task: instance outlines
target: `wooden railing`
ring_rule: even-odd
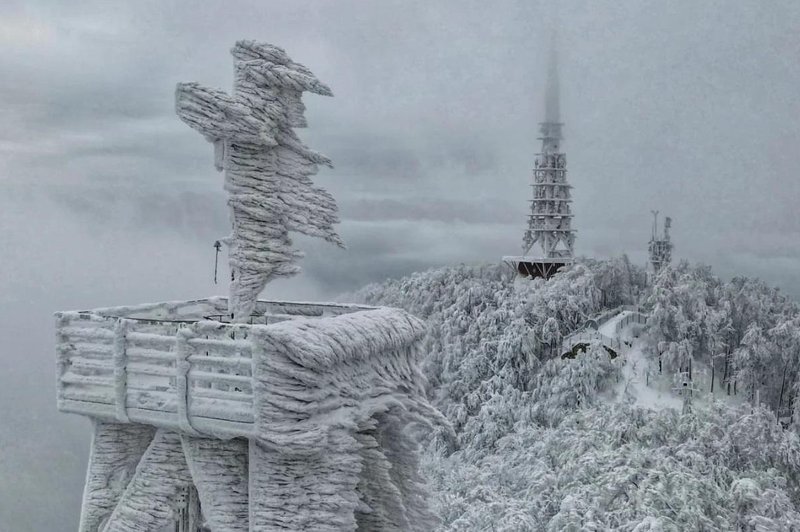
[[[143,423],[190,433],[206,433],[222,437],[249,436],[253,435],[253,365],[254,341],[251,324],[236,324],[204,319],[214,315],[224,316],[226,302],[222,300],[199,300],[140,306],[57,313],[56,341],[57,345],[58,404],[60,410],[114,421]],[[299,317],[337,315],[372,308],[344,305],[277,302],[258,302],[255,321],[261,325]]]
[[[630,313],[620,320],[619,320],[615,326],[615,333],[618,335],[621,330],[627,327],[632,324],[638,324],[645,325],[648,319],[647,315],[642,313],[638,311],[631,311]]]
[[[639,307],[627,306],[616,310],[616,316],[622,311],[630,312],[615,323],[614,328],[614,336],[613,338],[601,333],[597,330],[591,329],[585,329],[580,331],[565,338],[562,347],[567,350],[571,350],[576,345],[580,343],[588,343],[594,341],[598,341],[602,344],[613,349],[618,352],[630,346],[619,340],[619,335],[622,330],[632,324],[646,324],[648,319],[647,315],[640,312]],[[603,320],[596,320],[601,324],[615,318],[605,313],[602,316]]]

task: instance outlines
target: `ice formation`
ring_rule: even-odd
[[[238,321],[244,321],[250,315],[258,295],[268,282],[276,278],[297,274],[301,268],[295,263],[303,255],[293,247],[289,232],[293,231],[321,238],[340,246],[344,245],[333,227],[338,221],[336,202],[327,191],[314,185],[309,176],[316,174],[319,164],[331,166],[330,159],[307,148],[294,133],[293,128],[306,126],[301,96],[304,91],[329,96],[333,93],[303,65],[293,62],[281,47],[250,41],[238,41],[232,50],[234,61],[234,86],[233,95],[195,83],[179,83],[176,90],[176,112],[180,118],[214,144],[216,169],[225,171],[225,189],[231,194],[228,201],[233,229],[231,235],[223,241],[229,246],[229,261],[232,273],[230,311]]]
[[[427,401],[419,365],[418,341],[426,331],[424,323],[401,310],[347,305],[257,301],[255,308],[269,324],[231,324],[201,319],[227,307],[223,298],[58,314],[59,409],[91,416],[96,422],[80,531],[150,531],[171,524],[187,493],[195,488],[206,524],[214,531],[352,530],[417,531],[431,530],[435,519],[428,509],[425,485],[418,471],[417,444],[410,426],[449,425]]]
[[[292,248],[289,232],[299,232],[343,245],[333,227],[338,221],[335,199],[310,181],[319,164],[330,165],[330,160],[306,148],[291,129],[304,126],[302,91],[332,95],[307,68],[291,61],[281,48],[242,40],[233,47],[235,81],[232,95],[189,82],[176,86],[176,113],[214,145],[216,168],[224,171],[233,231],[226,241],[232,275],[230,297],[57,313],[58,397],[60,410],[91,416],[95,429],[79,532],[146,532],[178,526],[180,530],[204,527],[216,532],[265,531],[429,531],[436,525],[418,467],[416,426],[450,425],[428,402],[419,368],[419,341],[426,329],[422,322],[401,310],[349,305],[257,301],[257,296],[271,279],[298,273],[300,252]]]

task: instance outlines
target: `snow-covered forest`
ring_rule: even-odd
[[[741,277],[724,283],[706,267],[682,263],[664,269],[649,286],[644,271],[624,258],[604,261],[585,259],[549,281],[512,282],[508,268],[502,265],[445,267],[365,287],[353,296],[364,303],[401,307],[429,322],[424,345],[430,399],[450,420],[456,436],[442,429],[428,437],[423,466],[435,494],[434,507],[442,520],[440,531],[614,530],[790,530],[800,528],[800,443],[796,431],[800,417],[798,394],[800,323],[797,305],[760,281]],[[596,343],[572,359],[561,357],[561,339],[584,325],[589,318],[619,306],[639,303],[651,315],[641,341],[652,385],[680,374],[696,391],[683,408],[659,408],[630,396],[620,385],[629,362],[624,355],[613,358]]]

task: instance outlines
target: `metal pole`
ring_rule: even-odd
[[[221,246],[221,245],[220,241],[215,241],[214,245],[215,251],[216,249],[215,255],[214,278],[214,284],[217,284],[218,262],[218,257],[220,252]]]

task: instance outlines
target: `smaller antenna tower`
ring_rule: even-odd
[[[664,224],[663,235],[659,238],[658,231],[658,217],[659,211],[655,210],[652,213],[654,217],[652,229],[651,239],[648,246],[649,252],[649,258],[652,274],[657,275],[663,267],[671,262],[673,245],[670,239],[671,218],[666,216]]]

